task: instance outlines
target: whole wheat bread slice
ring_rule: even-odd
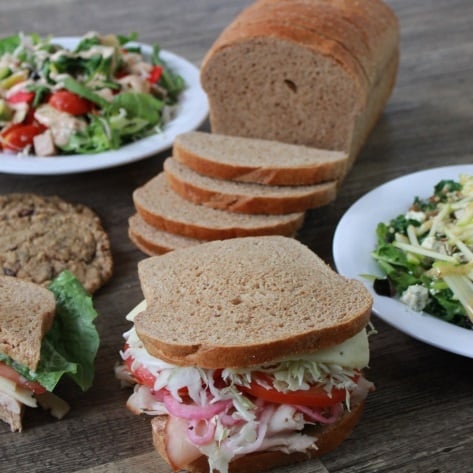
[[[160,255],[179,248],[183,248],[203,243],[204,241],[170,233],[151,226],[142,219],[138,213],[129,218],[129,237],[134,244],[143,252],[150,256]]]
[[[361,282],[344,278],[335,272],[308,248],[294,239],[278,236],[241,238],[211,242],[143,260],[138,265],[139,277],[148,308],[136,316],[135,325],[138,335],[151,355],[178,365],[196,365],[204,368],[247,367],[300,353],[307,353],[340,343],[359,332],[368,322],[373,298]]]
[[[197,205],[181,197],[171,189],[167,183],[164,173],[160,173],[134,192],[133,199],[136,210],[148,224],[168,232],[197,239],[207,240],[224,239],[242,236],[279,234],[292,236],[300,227],[303,223],[304,213],[300,212],[283,215],[251,215],[234,213],[210,208],[202,205]]]
[[[205,205],[212,208],[247,214],[284,214],[298,212],[303,212],[309,209],[324,206],[335,199],[337,192],[337,181],[331,181],[313,185],[301,186],[274,186],[250,183],[244,183],[212,178],[196,172],[190,168],[172,158],[167,158],[164,163],[164,170],[168,183],[172,189],[184,198],[198,204]]]
[[[51,327],[55,313],[56,304],[54,296],[49,290],[30,282],[7,276],[0,276],[0,353],[10,357],[15,361],[35,371],[39,362],[42,339]]]
[[[173,157],[198,173],[212,177],[243,182],[273,185],[309,185],[321,182],[340,179],[346,172],[348,164],[348,155],[343,152],[325,150],[261,139],[230,136],[195,131],[186,133],[176,136],[173,147]]]

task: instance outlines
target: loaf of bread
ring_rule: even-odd
[[[399,26],[394,12],[380,0],[258,0],[255,4],[247,8],[222,32],[204,58],[201,69],[201,83],[209,98],[211,128],[213,133],[268,139],[349,153],[351,165],[382,111],[394,87],[399,57]]]
[[[182,197],[195,203],[216,209],[226,210],[232,212],[252,214],[286,214],[296,212],[302,212],[312,208],[320,207],[329,203],[336,198],[337,181],[330,181],[318,184],[303,186],[273,186],[250,183],[243,183],[213,178],[198,173],[172,158],[168,158],[164,163],[164,170],[169,186]]]

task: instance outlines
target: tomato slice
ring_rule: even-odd
[[[244,386],[240,386],[241,390],[258,398],[271,403],[297,405],[312,407],[327,407],[335,405],[346,399],[346,389],[333,388],[331,392],[327,392],[323,387],[315,385],[306,390],[302,390],[282,392],[277,390],[273,387],[267,387],[263,386],[256,381],[252,381],[249,387]],[[263,378],[266,384],[272,385],[270,378],[263,374],[259,379]]]
[[[46,389],[40,384],[36,382],[30,381],[22,376],[12,368],[4,363],[0,361],[0,376],[1,376],[12,381],[23,388],[27,389],[31,391],[36,394],[41,394],[46,392]]]
[[[74,115],[83,115],[88,113],[93,109],[93,104],[89,101],[67,90],[58,90],[51,95],[48,101],[48,104],[60,111],[68,113]]]
[[[24,90],[21,90],[16,92],[9,97],[8,97],[7,101],[12,104],[23,103],[29,103],[33,102],[36,93]]]
[[[128,357],[125,361],[125,364],[130,372],[131,372],[138,383],[150,388],[153,388],[156,380],[156,378],[148,369],[141,365],[133,370],[132,365],[134,360],[132,357]]]
[[[0,140],[3,149],[9,151],[17,152],[21,151],[27,147],[33,145],[33,138],[44,131],[44,127],[34,124],[16,124],[11,126],[2,132]]]

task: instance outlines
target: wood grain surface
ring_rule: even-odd
[[[58,176],[32,176],[0,174],[0,193],[21,192],[56,194],[69,201],[88,205],[99,214],[111,238],[115,267],[113,279],[95,295],[101,344],[97,360],[95,384],[89,392],[83,393],[67,382],[61,384],[58,390],[72,405],[72,412],[62,421],[55,421],[39,409],[29,410],[24,420],[24,432],[12,434],[6,425],[0,425],[0,472],[168,473],[171,469],[153,452],[149,419],[132,415],[124,406],[130,391],[121,389],[113,371],[122,342],[122,333],[130,327],[123,317],[142,297],[136,273],[137,262],[144,257],[127,238],[127,219],[133,212],[131,192],[161,170],[167,151],[148,159],[120,167],[82,174]],[[310,212],[299,238],[332,265],[331,243],[337,222],[354,201],[373,188],[391,179],[414,171],[450,164],[472,163],[473,152],[473,2],[468,0],[388,0],[400,18],[402,34],[400,70],[396,87],[388,105],[345,182],[336,201],[326,207]],[[362,420],[350,438],[336,451],[318,460],[279,470],[294,473],[365,473],[374,472],[469,473],[473,471],[473,361],[419,342],[374,318],[378,334],[371,339],[372,356],[368,376],[378,388],[369,398]],[[0,0],[0,31],[2,36],[20,31],[61,36],[78,36],[90,30],[120,33],[139,32],[142,42],[156,42],[198,65],[218,34],[250,0],[188,0]]]

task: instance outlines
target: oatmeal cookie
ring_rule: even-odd
[[[31,281],[45,286],[63,270],[68,269],[78,278],[89,293],[93,293],[108,281],[112,275],[113,263],[109,239],[101,224],[99,217],[88,207],[78,204],[71,204],[56,196],[41,196],[33,194],[14,193],[0,196],[0,273]]]

